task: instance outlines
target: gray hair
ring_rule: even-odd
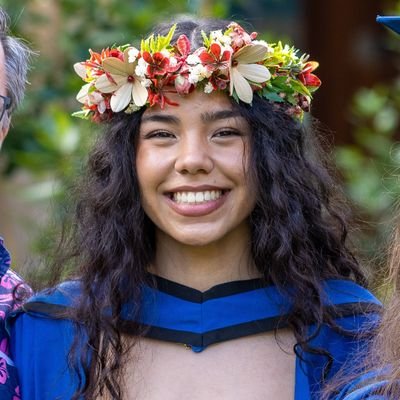
[[[14,111],[20,104],[23,100],[27,81],[27,74],[29,67],[29,62],[32,52],[29,48],[21,39],[11,36],[8,28],[9,16],[0,6],[0,41],[3,47],[5,57],[6,83],[7,93],[11,100],[11,105],[9,112]]]

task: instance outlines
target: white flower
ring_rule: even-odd
[[[204,88],[204,92],[208,94],[213,92],[214,90],[214,88],[212,84],[210,83],[212,82],[208,82],[205,86]]]
[[[141,108],[137,106],[131,102],[125,110],[125,113],[130,114],[139,110]]]
[[[273,49],[266,41],[262,40],[253,40],[252,42],[253,46],[255,44],[265,46],[268,50],[268,52],[273,52]]]
[[[267,67],[257,64],[256,63],[264,60],[268,52],[268,48],[260,44],[251,44],[243,47],[233,54],[232,60],[233,62],[230,68],[230,96],[235,91],[239,99],[246,103],[251,104],[253,97],[253,91],[249,82],[259,83],[263,83],[267,81],[272,77]]]
[[[112,93],[110,104],[112,111],[119,112],[123,110],[132,102],[133,102],[135,106],[140,107],[146,104],[148,96],[148,92],[145,86],[142,85],[143,78],[135,74],[135,70],[137,65],[136,61],[132,63],[129,62],[129,52],[131,48],[127,48],[124,53],[124,62],[115,57],[110,57],[103,60],[103,67],[106,73],[98,77],[95,83],[95,87],[102,93]]]
[[[210,33],[210,37],[212,41],[216,41],[223,36],[222,30],[214,30],[216,31],[211,31]]]
[[[88,92],[92,85],[91,83],[86,83],[88,84],[83,85],[80,90],[76,96],[77,101],[78,101],[83,104],[86,104],[88,101]]]
[[[205,78],[210,76],[210,73],[205,66],[201,64],[196,65],[190,69],[189,73],[188,80],[190,83],[195,84],[200,81],[201,81]]]
[[[230,46],[232,41],[230,37],[231,36],[225,35],[222,32],[222,30],[217,30],[215,31],[210,32],[210,37],[212,42],[217,42],[221,44],[222,45],[226,45]]]
[[[134,63],[136,60],[139,54],[139,50],[133,47],[128,50],[128,62],[130,63]]]
[[[200,58],[196,55],[194,54],[190,54],[186,59],[186,63],[189,65],[196,65],[201,63],[201,62]]]
[[[145,79],[141,82],[144,87],[146,87],[146,88],[151,86],[152,85],[152,81],[149,79]]]
[[[161,54],[165,57],[170,58],[171,56],[170,50],[169,52],[167,49],[163,49],[162,51],[161,49]]]
[[[80,77],[84,80],[86,80],[87,70],[87,69],[83,63],[79,62],[77,63],[75,63],[73,67],[78,76]]]
[[[104,98],[100,92],[94,89],[93,83],[89,83],[82,86],[81,90],[77,94],[76,98],[79,102],[88,106],[96,105],[99,112],[104,113],[106,109],[106,104]]]
[[[148,65],[148,63],[142,58],[140,58],[135,69],[135,74],[143,78],[145,77]]]

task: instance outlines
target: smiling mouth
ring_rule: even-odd
[[[224,194],[228,192],[228,190],[207,190],[205,191],[198,191],[194,192],[190,191],[175,192],[169,193],[170,199],[179,204],[202,204],[220,199]]]

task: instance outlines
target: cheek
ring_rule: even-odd
[[[152,179],[152,170],[154,167],[152,166],[151,159],[149,152],[142,146],[138,145],[136,152],[136,170],[139,187],[142,199],[142,202],[146,202],[145,196],[146,198],[147,187],[150,186]]]
[[[158,187],[162,182],[166,174],[166,164],[165,157],[162,157],[158,152],[153,149],[148,148],[148,146],[139,144],[136,151],[136,169],[140,191],[142,198],[142,202],[145,203],[149,201],[148,197],[155,193]]]

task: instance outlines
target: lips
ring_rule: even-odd
[[[206,202],[213,201],[218,199],[224,194],[224,190],[208,190],[204,191],[181,191],[172,193],[172,198],[176,203],[185,204],[200,204]]]
[[[178,188],[173,191],[165,193],[168,200],[168,204],[179,214],[186,216],[201,216],[206,215],[218,209],[224,202],[230,190],[212,187],[196,188],[188,188]]]

